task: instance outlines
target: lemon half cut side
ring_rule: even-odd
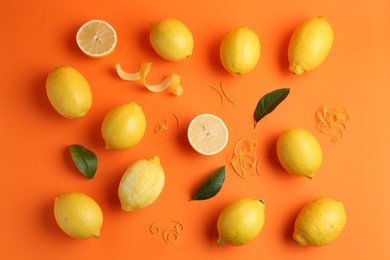
[[[112,26],[106,22],[101,20],[91,20],[82,25],[79,29],[76,35],[76,41],[78,45],[82,52],[91,57],[96,58],[104,57],[111,53],[115,48],[117,41],[117,36],[116,32]]]
[[[202,114],[195,117],[191,122],[188,128],[188,138],[189,142],[194,149],[201,154],[206,155],[213,155],[218,153],[223,150],[226,145],[228,141],[228,132],[227,128],[225,124],[221,119],[214,115],[210,114]]]

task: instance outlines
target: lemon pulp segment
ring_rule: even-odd
[[[194,118],[191,122],[188,129],[188,138],[191,145],[196,151],[202,154],[207,155],[211,155],[215,154],[219,152],[226,146],[228,139],[228,131],[226,126],[223,121],[219,118],[211,114],[203,114]]]
[[[116,32],[112,26],[105,21],[97,20],[91,20],[86,23],[80,27],[77,33],[76,38],[77,43],[80,49],[87,55],[91,57],[103,57],[111,53],[115,48],[117,41],[117,37]]]

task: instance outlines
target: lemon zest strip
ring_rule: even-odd
[[[180,130],[180,121],[178,117],[175,113],[173,113],[171,114],[175,117],[177,125],[177,136],[179,134]]]
[[[259,164],[262,158],[262,156],[259,156],[261,157],[257,160],[256,167],[256,172],[259,176],[260,175]]]
[[[209,84],[205,83],[201,83],[201,84],[211,88],[215,90],[219,95],[221,100],[221,105],[224,105],[224,101],[222,93],[215,87]]]
[[[155,235],[160,233],[161,229],[159,225],[163,222],[170,222],[174,224],[174,226],[169,228],[164,229],[164,231],[162,231],[162,235],[163,239],[166,243],[173,243],[177,242],[180,238],[180,232],[184,231],[184,226],[180,221],[172,219],[168,219],[164,220],[158,220],[153,223],[150,228],[150,232]]]
[[[333,143],[336,143],[341,140],[343,135],[343,131],[347,130],[347,122],[351,120],[350,116],[347,111],[344,107],[339,107],[333,108],[326,106],[322,106],[324,107],[319,108],[315,114],[315,119],[317,126],[318,130],[323,133],[330,135]]]
[[[258,165],[259,160],[257,157],[255,150],[258,142],[254,140],[250,140],[246,138],[242,138],[237,141],[234,147],[233,151],[230,156],[230,164],[235,172],[242,178],[247,179],[253,177],[256,172],[259,176]]]
[[[176,136],[171,139],[174,139],[179,135],[180,129],[181,128],[180,121],[178,117],[175,113],[172,113],[172,114],[176,121],[177,127]],[[166,141],[160,144],[159,147],[163,146],[164,145],[170,141],[171,140],[166,140]],[[168,119],[164,119],[166,120],[166,129],[163,130],[166,130],[168,129]],[[156,130],[155,132],[157,133]]]
[[[231,99],[229,97],[226,93],[224,89],[224,85],[222,81],[220,83],[220,87],[224,96],[226,97],[226,99],[234,105],[236,105],[238,104]]]

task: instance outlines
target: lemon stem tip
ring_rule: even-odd
[[[217,245],[220,246],[224,245],[226,243],[224,241],[219,238],[217,241]]]
[[[300,245],[304,246],[308,244],[306,242],[305,240],[302,236],[298,234],[294,234],[293,237],[295,242]]]
[[[160,164],[160,156],[158,155],[154,155],[148,160],[152,163]]]

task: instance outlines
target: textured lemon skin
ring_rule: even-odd
[[[160,162],[160,157],[155,154],[152,158],[148,159],[139,160],[130,165],[122,177],[118,189],[118,194],[122,210],[127,212],[129,211],[133,211],[144,208],[152,204],[156,201],[163,189],[165,182],[165,174]]]
[[[188,27],[180,21],[176,19],[171,18],[167,18],[161,20],[156,23],[151,23],[151,30],[149,35],[149,39],[152,46],[156,53],[165,59],[169,61],[181,61],[189,58],[192,54],[194,46],[194,42],[192,34]]]
[[[305,72],[313,70],[323,63],[323,62],[330,52],[334,39],[334,35],[332,27],[324,16],[309,19],[296,28],[291,37],[288,49],[289,68],[291,72],[297,75],[301,75]]]
[[[254,69],[258,62],[260,58],[261,52],[261,46],[259,38],[257,34],[246,26],[241,27],[232,29],[224,36],[221,42],[220,49],[220,59],[222,64],[225,69],[233,75],[243,75],[249,72]]]
[[[346,224],[347,216],[343,202],[328,198],[321,198],[310,203],[303,208],[298,215],[295,221],[293,237],[298,244],[305,246],[323,246],[335,240],[342,232]]]
[[[62,65],[54,68],[49,74],[46,81],[46,93],[51,104],[59,114],[67,118],[72,119],[84,117],[88,112],[92,105],[92,94],[89,83],[81,73],[75,69],[69,66],[62,66]]]
[[[129,102],[115,107],[107,113],[102,123],[101,132],[106,144],[106,149],[124,149],[133,147],[141,141],[145,133],[146,127],[146,118],[144,113],[141,107],[137,103],[133,102]]]
[[[101,209],[97,202],[87,195],[77,192],[71,192],[62,194],[56,197],[54,203],[54,213],[55,219],[60,228],[68,235],[74,238],[81,239],[92,237],[100,238],[100,232],[103,222],[103,214]]]
[[[286,171],[293,175],[300,176],[304,176],[309,178],[313,178],[320,167],[322,163],[322,150],[320,145],[316,138],[307,130],[300,128],[290,128],[282,132],[277,141],[277,154],[279,161]]]
[[[260,200],[248,199],[240,199],[231,203],[224,207],[219,216],[217,223],[217,227],[219,235],[217,243],[219,245],[230,244],[236,246],[244,245],[254,240],[260,233],[264,225],[265,219],[264,211],[265,207],[264,203]]]

